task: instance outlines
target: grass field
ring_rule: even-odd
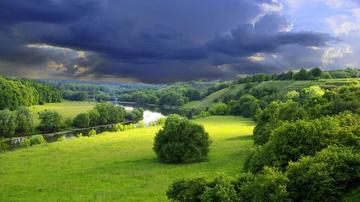
[[[53,110],[59,112],[62,116],[62,117],[66,119],[75,117],[77,114],[88,111],[94,107],[96,103],[94,102],[83,102],[67,101],[63,101],[65,102],[57,103],[47,103],[43,105],[37,105],[29,107],[30,110],[35,120],[35,124],[37,125],[40,121],[38,118],[40,112],[47,110]]]
[[[200,176],[210,178],[216,174],[226,174],[235,175],[241,172],[245,158],[253,144],[251,136],[254,125],[252,121],[243,118],[230,116],[215,116],[197,120],[196,122],[203,124],[213,141],[208,162],[180,165],[169,165],[158,162],[152,148],[154,136],[159,127],[137,129],[87,138],[80,138],[38,146],[0,154],[0,201],[166,201],[165,193],[170,183],[178,179]]]

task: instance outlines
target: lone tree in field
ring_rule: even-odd
[[[167,163],[178,163],[197,162],[202,161],[207,159],[207,155],[209,151],[209,145],[212,143],[209,139],[208,133],[204,130],[204,127],[198,124],[190,122],[188,119],[180,117],[179,115],[171,115],[166,119],[164,127],[156,134],[155,141],[153,148],[157,155],[160,161]]]

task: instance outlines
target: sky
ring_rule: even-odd
[[[38,79],[102,80],[109,81],[157,83],[194,80],[233,79],[245,74],[280,72],[302,68],[320,67],[324,69],[357,68],[360,62],[360,0],[144,0],[10,0],[0,0],[0,74]]]

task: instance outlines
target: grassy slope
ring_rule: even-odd
[[[349,83],[360,82],[360,78],[350,78],[346,79],[321,79],[317,81],[267,81],[259,83],[254,83],[254,88],[271,87],[275,87],[280,89],[281,91],[286,92],[293,90],[298,90],[315,85],[323,86],[323,87],[331,85],[334,86],[339,85],[343,85]],[[212,105],[216,99],[220,98],[226,94],[236,94],[240,90],[244,88],[244,84],[235,84],[227,88],[223,89],[212,94],[199,101],[193,101],[188,103],[184,105],[184,108],[190,109],[193,108],[204,110]]]
[[[81,102],[67,101],[63,101],[65,102],[57,103],[49,103],[42,105],[37,105],[29,107],[30,110],[32,114],[35,118],[35,124],[39,124],[38,113],[39,113],[45,110],[54,110],[58,112],[62,115],[62,117],[66,119],[75,117],[77,114],[88,111],[94,107],[96,103],[92,102]]]
[[[166,201],[165,193],[169,184],[178,179],[199,176],[210,177],[217,173],[223,173],[235,175],[241,171],[244,160],[249,150],[252,146],[251,136],[254,123],[244,118],[228,116],[225,117],[210,117],[196,121],[205,126],[213,142],[208,162],[182,165],[167,165],[158,162],[152,149],[154,135],[159,128],[136,129],[124,132],[114,133],[87,138],[81,138],[34,147],[0,154],[0,201]]]

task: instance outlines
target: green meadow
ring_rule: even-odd
[[[171,183],[179,179],[202,176],[210,179],[217,174],[227,174],[235,176],[241,172],[245,158],[253,146],[252,133],[254,123],[248,119],[232,116],[212,116],[194,121],[203,124],[212,141],[208,161],[199,163],[176,165],[159,163],[152,149],[154,136],[161,127],[140,128],[122,132],[106,133],[91,137],[84,137],[7,152],[0,154],[0,201],[166,201],[166,191]],[[69,108],[69,115],[74,112]]]
[[[51,110],[56,111],[61,114],[64,119],[73,118],[78,114],[84,112],[91,110],[96,104],[95,102],[87,102],[81,101],[83,102],[69,101],[63,101],[65,102],[57,103],[46,103],[43,105],[38,105],[30,106],[29,108],[34,118],[36,126],[40,121],[38,117],[39,117],[39,113],[46,110]]]

